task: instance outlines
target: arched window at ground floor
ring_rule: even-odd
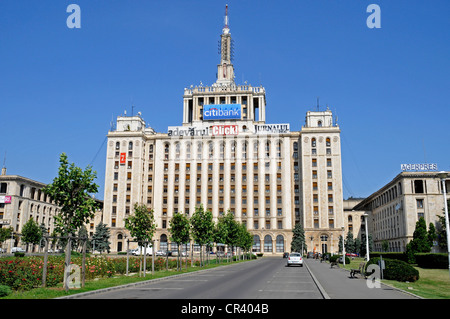
[[[284,244],[284,237],[282,235],[278,235],[276,238],[276,252],[283,252],[285,251]]]
[[[253,238],[253,242],[252,251],[255,252],[260,252],[261,250],[260,244],[261,245],[260,241],[260,237],[258,235],[254,235]]]
[[[266,235],[264,239],[264,252],[273,252],[272,237],[270,235]]]

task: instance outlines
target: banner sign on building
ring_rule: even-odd
[[[289,133],[290,131],[290,124],[263,124],[261,125],[255,125],[255,134],[276,134]]]
[[[239,127],[238,125],[215,125],[217,126],[212,126],[211,132],[213,136],[220,135],[238,135]]]
[[[5,204],[10,204],[12,199],[11,196],[0,196],[0,203]]]
[[[168,135],[169,137],[176,136],[208,136],[209,134],[209,128],[207,127],[192,127],[178,126],[180,127],[169,126],[168,129]]]
[[[237,119],[241,119],[241,104],[213,104],[209,105],[203,105],[203,120],[220,120]]]
[[[125,164],[126,162],[126,153],[120,153],[120,164]]]
[[[434,164],[401,164],[401,170],[404,171],[435,171],[439,168],[437,168],[437,164],[433,163]]]

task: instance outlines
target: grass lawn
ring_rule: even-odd
[[[419,271],[419,279],[415,282],[409,282],[409,283],[392,280],[382,280],[382,283],[384,283],[394,287],[414,294],[427,299],[450,299],[450,277],[448,269],[427,269],[418,267],[414,267]],[[364,258],[354,258],[350,264],[345,264],[345,269],[349,270],[353,268],[358,268],[360,263],[365,261]]]
[[[215,261],[210,264],[203,267],[188,267],[187,271],[184,267],[181,272],[174,270],[168,270],[155,271],[155,273],[152,277],[151,271],[146,271],[146,277],[141,277],[137,274],[128,276],[124,275],[117,275],[111,278],[102,278],[86,281],[84,288],[74,289],[68,290],[70,291],[66,293],[61,282],[57,287],[45,288],[36,288],[28,291],[20,292],[14,292],[6,297],[0,298],[0,300],[7,299],[49,299],[61,297],[89,291],[112,287],[122,285],[144,281],[186,273],[198,271],[247,261],[246,259],[245,261],[238,261],[227,263],[226,261],[216,264]]]

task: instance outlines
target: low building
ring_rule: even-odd
[[[54,217],[60,212],[60,208],[42,191],[46,184],[24,177],[17,175],[6,175],[6,168],[3,168],[0,177],[0,228],[12,228],[15,234],[12,239],[6,240],[1,248],[5,251],[9,252],[12,247],[20,247],[24,248],[25,244],[21,242],[20,237],[23,225],[30,219],[34,219],[38,225],[43,225],[48,233],[52,234],[54,227]],[[91,237],[95,230],[95,226],[101,221],[102,217],[101,215],[102,211],[98,211],[92,221],[86,226]],[[35,249],[32,246],[31,250]]]
[[[417,221],[421,218],[425,219],[427,226],[432,222],[438,230],[441,226],[438,221],[438,216],[444,216],[444,199],[441,180],[438,177],[436,171],[412,172],[404,171],[396,176],[393,180],[357,204],[353,208],[354,211],[363,211],[370,215],[368,225],[369,233],[372,234],[375,251],[383,251],[383,243],[387,242],[389,246],[389,251],[396,252],[405,252],[407,243],[412,240]],[[446,180],[446,187],[447,195],[450,191],[450,180]],[[437,251],[436,245],[432,250]]]

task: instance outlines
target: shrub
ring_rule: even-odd
[[[334,256],[330,256],[329,261],[330,259],[330,263],[333,262],[334,262],[339,259],[339,258],[343,256],[341,255],[332,255]],[[351,262],[350,258],[347,256],[345,256],[345,261],[346,265],[350,264]]]
[[[383,258],[399,260],[406,262],[408,262],[408,259],[406,253],[402,252],[370,252],[370,257],[378,257],[382,256]]]
[[[385,268],[383,271],[383,279],[395,280],[404,282],[406,281],[413,282],[419,279],[419,272],[413,267],[404,261],[392,259],[382,259],[385,263]],[[371,264],[378,264],[381,258],[371,258],[367,264],[368,267]]]
[[[8,286],[4,285],[0,285],[0,297],[4,297],[7,296],[12,293],[12,289]]]
[[[25,253],[21,252],[15,252],[14,255],[14,257],[24,257],[25,255]]]
[[[416,261],[419,267],[425,268],[442,269],[448,269],[449,267],[448,258],[448,254],[444,253],[416,253],[415,256]]]

